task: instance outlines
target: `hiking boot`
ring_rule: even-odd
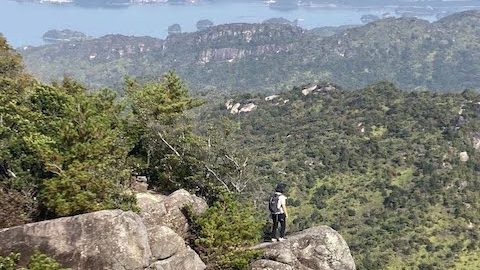
[[[277,240],[281,242],[287,240],[284,238],[280,238]]]
[[[272,237],[271,242],[277,242],[277,239],[275,238],[273,238]]]

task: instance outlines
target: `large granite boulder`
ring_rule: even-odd
[[[151,193],[142,193],[138,195],[141,210],[139,214],[117,210],[107,210],[23,225],[0,230],[0,256],[8,255],[13,252],[22,254],[21,259],[27,259],[36,249],[55,258],[64,266],[77,270],[99,270],[103,269],[120,270],[139,270],[143,269],[158,270],[204,270],[206,266],[195,252],[185,244],[185,240],[176,231],[187,234],[188,228],[188,222],[182,211],[185,205],[191,205],[193,212],[200,213],[207,208],[205,201],[181,189],[168,196]],[[26,261],[21,261],[21,265],[25,265]]]
[[[165,226],[157,226],[159,227],[149,228],[147,226],[147,233],[149,237],[149,242],[153,258],[157,260],[161,260],[169,258],[176,254],[186,251],[186,247],[185,240],[177,234],[171,229]]]
[[[138,193],[136,194],[138,205],[140,208],[140,215],[144,220],[144,222],[150,232],[153,233],[161,226],[165,226],[172,229],[183,238],[187,238],[189,227],[187,218],[184,211],[185,207],[189,206],[195,214],[203,213],[208,207],[204,200],[182,189],[176,191],[168,196],[165,196],[154,193]]]
[[[300,233],[289,237],[284,242],[269,243],[259,244],[256,248],[265,250],[262,258],[254,262],[250,266],[250,270],[259,270],[263,269],[278,270],[291,270],[295,269],[304,270],[355,270],[355,265],[348,246],[342,237],[334,230],[326,226],[319,226],[305,230]]]
[[[185,251],[174,255],[164,260],[161,260],[151,264],[148,270],[204,270],[206,267],[202,260],[199,257],[191,248],[187,247]]]
[[[74,269],[143,269],[150,264],[151,256],[151,251],[148,243],[147,232],[141,218],[136,213],[117,210],[107,210],[92,213],[17,226],[0,230],[0,255],[7,255],[11,252],[17,252],[22,254],[21,259],[28,259],[35,250],[39,250],[57,259],[65,266]]]

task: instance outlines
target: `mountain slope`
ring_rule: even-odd
[[[390,19],[381,20],[364,26],[348,29],[328,37],[317,31],[306,31],[297,27],[278,24],[235,24],[216,26],[204,31],[170,36],[165,40],[142,37],[130,37],[112,35],[89,41],[49,45],[35,48],[29,47],[21,50],[28,69],[41,78],[46,80],[59,78],[65,74],[71,75],[94,86],[114,85],[126,74],[138,77],[156,77],[170,69],[176,69],[179,74],[188,79],[192,89],[197,90],[214,88],[224,91],[261,89],[265,91],[276,91],[286,85],[295,85],[304,81],[317,80],[335,81],[347,87],[359,88],[380,80],[389,80],[406,89],[457,90],[468,88],[480,89],[480,11],[468,11],[452,15],[434,23],[412,18]]]
[[[207,30],[193,33],[172,35],[165,40],[156,39],[147,37],[128,37],[120,35],[110,35],[83,42],[74,42],[50,45],[39,47],[27,47],[20,51],[23,55],[28,69],[44,80],[56,79],[66,74],[73,76],[94,86],[112,85],[119,82],[125,74],[137,77],[155,77],[170,69],[175,69],[182,75],[190,74],[192,78],[189,82],[196,83],[204,83],[206,75],[212,72],[208,67],[213,65],[217,67],[252,56],[265,56],[289,50],[293,42],[302,37],[304,30],[300,28],[286,25],[274,24],[230,24],[213,27]],[[222,70],[224,78],[230,76],[227,71]],[[234,85],[236,83],[226,82],[226,84]]]
[[[347,239],[358,269],[477,269],[480,265],[478,258],[480,254],[479,216],[480,206],[480,95],[468,91],[461,94],[437,94],[429,92],[404,92],[387,83],[380,83],[357,91],[343,90],[332,84],[305,85],[275,96],[251,95],[238,96],[224,106],[212,106],[196,123],[210,123],[220,130],[227,119],[231,122],[229,130],[233,137],[229,146],[230,151],[244,151],[255,172],[248,191],[261,207],[276,183],[285,182],[289,187],[290,222],[289,230],[301,230],[316,224],[330,225]],[[255,108],[238,114],[236,108]]]

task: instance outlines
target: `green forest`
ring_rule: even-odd
[[[289,234],[320,223],[331,226],[346,238],[358,269],[475,269],[480,267],[480,234],[480,93],[470,90],[445,94],[422,91],[402,91],[389,82],[379,82],[361,90],[346,89],[324,82],[299,86],[275,96],[267,97],[261,94],[244,94],[233,97],[228,104],[253,105],[251,111],[237,112],[227,109],[224,102],[202,100],[190,96],[184,82],[173,72],[167,72],[160,80],[144,83],[126,77],[121,89],[98,89],[94,91],[69,78],[49,84],[40,82],[24,71],[21,57],[0,37],[0,228],[105,209],[137,210],[134,194],[130,189],[131,175],[147,175],[151,189],[165,194],[182,187],[207,199],[210,209],[202,216],[193,218],[192,244],[211,269],[245,269],[249,261],[259,254],[243,251],[260,240],[268,226],[267,199],[276,183],[283,182],[288,185],[288,204],[290,208]]]
[[[468,90],[461,93],[439,94],[428,92],[404,92],[387,82],[381,82],[364,89],[355,91],[346,90],[334,85],[321,83],[308,95],[303,95],[302,90],[311,88],[311,84],[295,88],[268,101],[263,96],[246,94],[233,100],[241,104],[255,103],[258,108],[250,113],[233,115],[219,105],[203,116],[205,122],[225,118],[233,124],[232,147],[248,152],[256,176],[247,193],[267,200],[269,188],[278,180],[289,184],[289,204],[292,208],[290,230],[301,230],[315,224],[326,224],[337,230],[346,238],[359,269],[478,269],[479,240],[478,228],[480,169],[479,135],[480,121],[480,94]]]

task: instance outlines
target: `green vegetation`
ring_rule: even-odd
[[[233,115],[222,106],[213,106],[205,110],[198,122],[214,122],[226,116],[233,124],[230,148],[247,151],[256,171],[256,180],[246,189],[262,209],[274,184],[281,181],[289,184],[290,232],[303,229],[316,224],[326,224],[337,230],[346,238],[359,269],[451,269],[455,268],[474,269],[480,252],[480,241],[478,231],[480,204],[480,151],[473,148],[480,139],[480,95],[469,90],[459,94],[437,94],[429,92],[402,92],[389,83],[379,83],[359,91],[349,91],[322,84],[311,94],[305,96],[300,92],[305,87],[298,87],[267,102],[262,95],[245,95],[234,98],[234,103],[255,103],[258,107],[252,112]],[[461,152],[468,153],[468,161],[460,161]]]
[[[191,120],[184,112],[200,105],[200,102],[189,97],[186,88],[177,76],[173,72],[168,72],[160,83],[147,83],[143,85],[128,79],[126,90],[132,112],[130,121],[129,131],[136,142],[130,154],[135,161],[134,165],[137,172],[148,175],[150,179],[150,186],[165,192],[173,191],[182,187],[197,192],[201,191],[206,194],[206,186],[194,177],[201,171],[203,139],[192,133]]]
[[[0,270],[69,270],[65,268],[62,268],[60,264],[55,260],[49,257],[48,256],[37,251],[30,258],[26,268],[20,267],[19,269],[18,264],[21,255],[17,253],[18,254],[10,254],[9,256],[3,257],[0,256]]]
[[[200,254],[204,262],[208,265],[208,269],[246,269],[251,261],[255,258],[260,255],[258,251],[248,249],[259,242],[261,235],[260,233],[263,226],[262,222],[257,218],[261,215],[256,214],[252,206],[246,203],[240,203],[229,194],[225,194],[209,208],[206,213],[198,217],[193,216],[193,222],[192,229],[194,238],[192,245]]]
[[[1,191],[12,197],[12,201],[4,201],[1,208],[12,209],[24,208],[32,212],[21,211],[17,216],[34,218],[38,216],[63,216],[110,208],[132,209],[134,202],[132,195],[125,193],[124,188],[130,177],[126,161],[129,146],[128,141],[124,140],[122,121],[119,115],[124,109],[116,103],[114,93],[108,90],[103,90],[89,94],[84,87],[68,79],[52,85],[45,85],[32,80],[24,82],[23,77],[12,72],[4,72],[0,78],[1,91],[0,99],[4,105],[0,109],[1,158],[2,164]],[[23,201],[24,205],[11,205]],[[34,196],[40,200],[33,200]]]
[[[195,225],[198,235],[198,247],[207,260],[212,261],[212,270],[217,267],[243,269],[256,252],[238,251],[254,243],[259,239],[261,223],[255,220],[252,206],[234,200],[233,190],[241,191],[247,165],[237,165],[238,155],[226,151],[225,138],[218,132],[207,138],[194,134],[192,121],[186,112],[199,106],[201,102],[190,97],[184,84],[175,73],[170,72],[164,75],[160,81],[142,84],[130,79],[125,81],[126,99],[120,99],[110,89],[103,89],[90,93],[80,84],[67,78],[60,82],[49,85],[40,83],[23,73],[20,57],[8,47],[4,39],[0,39],[0,102],[0,196],[0,228],[23,224],[28,222],[73,215],[106,209],[136,210],[136,199],[129,187],[132,174],[147,175],[150,188],[167,193],[183,187],[204,197],[213,205],[206,215],[195,219]],[[29,270],[60,269],[60,265],[46,255],[34,254],[27,266]],[[0,257],[0,270],[16,269],[20,256],[13,254],[7,257]],[[215,232],[216,241],[211,238],[212,228],[222,229],[228,221],[228,230]],[[248,230],[238,233],[243,226],[248,226]],[[212,146],[212,142],[220,144]]]
[[[20,57],[0,39],[0,127],[0,196],[0,215],[3,227],[54,217],[112,208],[135,209],[135,202],[129,188],[129,178],[132,173],[147,175],[151,188],[164,192],[185,188],[208,199],[211,207],[203,217],[193,217],[196,249],[213,269],[242,269],[254,255],[244,249],[258,240],[264,222],[257,221],[251,202],[259,210],[266,211],[266,200],[277,182],[285,182],[289,185],[290,233],[317,224],[326,224],[339,231],[348,242],[359,269],[471,269],[477,267],[480,250],[480,203],[480,95],[473,91],[445,94],[429,92],[402,92],[391,83],[381,82],[357,91],[344,90],[332,84],[319,84],[308,96],[301,92],[310,85],[295,88],[267,101],[261,94],[245,94],[233,98],[233,103],[257,105],[252,112],[233,114],[222,105],[210,103],[200,107],[202,102],[189,96],[184,83],[173,73],[168,73],[158,81],[145,83],[128,78],[125,83],[126,98],[122,100],[106,89],[91,93],[83,86],[69,79],[50,85],[40,83],[23,73]]]

